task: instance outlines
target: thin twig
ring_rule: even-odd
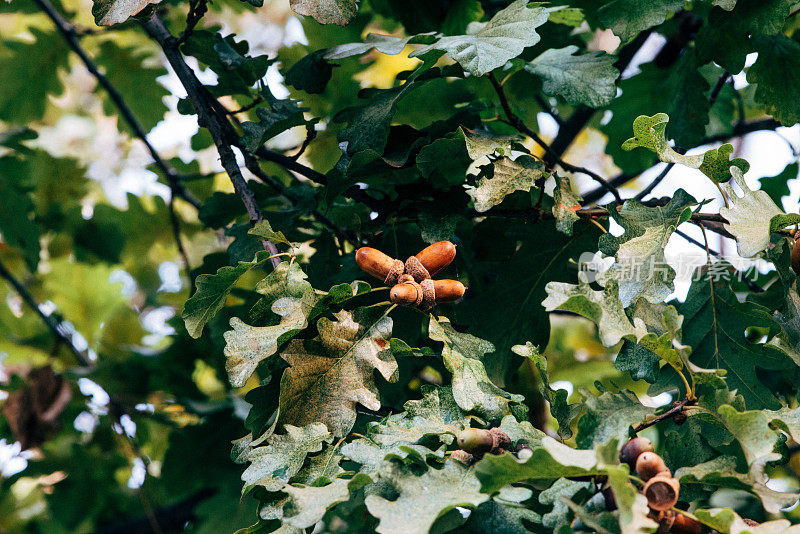
[[[264,101],[263,96],[259,95],[254,97],[252,102],[243,106],[236,110],[228,110],[227,113],[231,115],[234,115],[246,112],[254,108]]]
[[[207,0],[191,0],[189,11],[187,15],[187,25],[183,32],[178,38],[178,45],[185,43],[191,36],[195,28],[207,11]]]
[[[180,197],[199,209],[201,203],[183,187],[180,181],[180,175],[170,166],[166,163],[148,139],[146,133],[119,91],[98,68],[95,62],[89,56],[78,41],[75,27],[60,14],[48,0],[34,0],[44,13],[50,18],[69,46],[81,60],[87,69],[104,89],[120,112],[120,114],[136,135],[144,144],[158,168],[162,171]]]
[[[655,187],[665,179],[667,175],[674,166],[676,164],[673,162],[669,162],[659,175],[654,178],[643,190],[633,197],[636,200],[640,201],[651,192],[652,192]]]
[[[316,138],[317,134],[316,129],[312,126],[307,126],[307,131],[306,136],[299,149],[294,155],[290,156],[290,158],[296,161],[301,157],[312,141]]]
[[[693,404],[697,400],[687,398],[676,403],[670,410],[641,423],[634,428],[634,432],[638,434],[641,431],[673,416],[683,411],[686,406]]]
[[[723,256],[720,253],[709,247],[707,241],[706,230],[715,231],[699,220],[693,220],[692,222],[698,225],[703,231],[705,243],[701,243],[687,234],[680,230],[676,229],[675,233],[690,243],[697,246],[706,251],[707,255],[719,258]],[[738,279],[747,285],[750,290],[756,293],[760,293],[764,292],[764,288],[763,288],[745,276],[745,274],[731,266]]]
[[[90,358],[84,352],[77,349],[71,338],[64,334],[62,322],[57,320],[53,315],[47,315],[43,312],[38,303],[33,296],[27,289],[6,267],[1,261],[0,263],[0,276],[8,282],[30,309],[36,313],[49,329],[58,343],[65,345],[74,356],[81,366],[87,368],[91,368],[93,364]]]
[[[522,133],[530,137],[545,150],[545,152],[551,156],[551,161],[558,164],[567,171],[585,174],[589,176],[596,181],[616,198],[618,202],[623,202],[618,191],[608,183],[608,181],[596,173],[588,169],[568,163],[562,160],[539,135],[527,126],[511,109],[510,104],[501,85],[491,72],[488,78],[498,96],[499,100],[507,119],[507,123]]]
[[[720,92],[726,83],[728,78],[730,77],[730,73],[726,70],[720,77],[717,82],[715,86],[709,96],[708,101],[710,105],[709,107],[713,106]]]
[[[255,176],[260,180],[290,200],[292,203],[296,204],[301,200],[296,196],[286,186],[276,179],[264,172],[260,167],[255,157],[245,150],[244,155],[246,168]],[[346,232],[340,228],[329,218],[322,213],[315,209],[312,213],[316,219],[330,230],[342,241],[346,239]],[[355,242],[354,238],[349,240]]]
[[[174,190],[171,190],[168,206],[168,210],[173,236],[180,255],[184,263],[184,267],[189,283],[190,293],[192,293],[195,285],[189,260],[181,238],[180,221],[175,209],[175,205],[176,194]]]
[[[542,96],[537,93],[534,95],[534,99],[540,107],[552,117],[559,127],[563,126],[563,120],[558,113],[558,111],[549,104]]]

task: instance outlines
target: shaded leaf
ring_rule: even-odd
[[[457,506],[464,507],[475,507],[488,500],[489,496],[480,492],[480,484],[474,473],[474,468],[468,468],[455,461],[448,460],[441,469],[429,468],[422,476],[417,476],[406,468],[393,463],[389,464],[381,475],[390,485],[396,497],[393,501],[374,494],[367,496],[365,501],[369,513],[381,520],[376,530],[380,533],[404,532],[411,534],[428,534],[436,519]]]
[[[512,347],[512,351],[531,360],[539,373],[538,389],[540,394],[548,401],[551,413],[559,424],[558,433],[561,438],[565,439],[572,436],[570,425],[573,419],[581,412],[580,404],[569,404],[567,400],[568,394],[564,389],[554,390],[550,385],[547,369],[547,361],[537,348],[529,342],[524,345],[517,345]]]
[[[490,381],[482,360],[485,355],[494,351],[494,347],[491,343],[471,335],[457,332],[446,318],[431,316],[429,324],[429,335],[433,340],[444,342],[443,357],[445,366],[453,375],[453,396],[460,407],[467,411],[474,411],[490,419],[499,419],[510,413],[509,402],[522,402],[523,396],[506,393]]]
[[[706,275],[691,285],[685,302],[679,309],[684,318],[683,341],[694,348],[691,359],[694,364],[704,368],[723,369],[727,371],[725,379],[729,389],[738,391],[744,397],[749,408],[778,408],[778,403],[771,390],[760,381],[756,372],[757,367],[778,369],[792,363],[785,355],[772,346],[752,343],[745,338],[745,330],[750,327],[759,327],[774,331],[778,328],[767,308],[748,302],[740,303],[733,292],[724,284],[714,282]]]
[[[758,57],[756,63],[747,70],[747,81],[752,84],[757,84],[754,97],[756,101],[764,105],[767,112],[772,115],[785,126],[791,126],[800,121],[800,79],[796,77],[800,68],[800,45],[794,40],[782,34],[773,36],[759,38],[756,42]]]
[[[617,58],[600,52],[592,52],[580,55],[572,55],[579,50],[577,46],[572,45],[561,49],[549,49],[530,62],[526,64],[525,69],[543,79],[543,91],[550,96],[560,96],[573,105],[583,104],[596,108],[608,104],[616,95],[615,81],[620,72],[612,66]]]
[[[664,22],[668,17],[684,8],[682,0],[615,0],[605,4],[597,10],[598,19],[606,28],[610,29],[625,43],[631,40],[640,32]]]
[[[527,0],[516,0],[512,4],[500,11],[487,24],[473,23],[469,25],[466,35],[440,37],[437,41],[414,52],[409,56],[414,57],[422,55],[432,50],[441,50],[446,52],[470,74],[481,76],[501,66],[518,55],[526,48],[535,45],[541,38],[534,30],[548,20],[548,9],[538,4],[529,4]]]

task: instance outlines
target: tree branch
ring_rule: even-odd
[[[254,156],[248,152],[244,151],[245,164],[247,169],[260,180],[287,198],[296,205],[299,201],[298,197],[291,192],[286,186],[274,178],[265,173],[260,167],[258,162]],[[346,237],[346,232],[340,228],[329,218],[315,209],[313,212],[315,218],[335,234],[342,242]],[[356,242],[352,238],[349,240]]]
[[[108,94],[112,101],[119,110],[121,115],[136,135],[145,145],[156,165],[164,174],[170,183],[170,187],[182,198],[199,210],[201,203],[195,197],[188,192],[180,181],[181,176],[171,167],[167,164],[149,141],[145,132],[121,94],[105,75],[99,71],[98,67],[82,47],[77,38],[78,34],[73,24],[66,20],[54,7],[48,0],[33,0],[43,12],[50,18],[69,46],[81,60],[87,69],[96,79]]]
[[[178,40],[172,35],[156,13],[152,18],[141,23],[151,38],[160,45],[168,61],[184,87],[198,117],[199,124],[208,130],[217,148],[222,166],[229,176],[235,191],[242,201],[253,224],[261,222],[264,218],[252,192],[243,176],[232,147],[238,142],[238,137],[229,122],[227,116],[214,105],[213,98],[199,81],[184,60],[179,50]],[[273,267],[277,267],[281,262],[280,258],[275,256],[278,252],[277,246],[267,240],[262,240],[264,247],[270,254]]]
[[[701,142],[699,146],[727,141],[734,138],[758,131],[762,131],[773,130],[782,125],[779,122],[771,118],[767,118],[736,124],[730,133],[721,134],[704,138]],[[599,201],[606,194],[607,190],[601,186],[583,195],[584,203],[589,204]],[[642,173],[636,174],[621,173],[607,181],[613,187],[620,187],[629,181],[634,179]],[[654,164],[660,163],[657,159]]]
[[[671,418],[677,414],[682,412],[686,406],[695,403],[697,400],[691,400],[687,398],[675,403],[674,406],[664,413],[645,421],[634,427],[634,432],[638,434],[639,432],[664,420]]]
[[[556,163],[569,172],[575,172],[585,174],[589,176],[596,181],[616,198],[618,202],[623,202],[617,190],[611,186],[605,179],[596,173],[588,169],[571,164],[564,161],[544,142],[539,135],[527,126],[521,118],[512,111],[509,103],[502,86],[490,72],[488,78],[499,98],[501,105],[507,118],[507,123],[522,133],[530,137],[545,150],[545,156],[543,159],[545,163],[551,166]]]
[[[34,311],[46,325],[53,335],[58,343],[65,345],[73,355],[82,367],[89,368],[94,367],[91,359],[83,352],[77,349],[71,338],[64,333],[62,322],[57,320],[53,315],[47,315],[41,310],[40,306],[33,296],[21,282],[15,278],[2,262],[0,262],[0,276],[8,282],[30,309]]]
[[[660,174],[653,179],[649,184],[636,195],[633,197],[635,200],[640,201],[646,196],[653,191],[656,186],[664,180],[675,164],[674,162],[669,162],[665,167]]]

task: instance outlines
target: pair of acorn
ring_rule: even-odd
[[[680,485],[678,480],[674,478],[662,458],[653,452],[654,448],[652,442],[646,438],[637,437],[627,442],[621,449],[619,457],[620,461],[630,466],[645,483],[642,492],[646,498],[651,511],[651,516],[669,529],[660,531],[681,534],[699,534],[702,529],[701,524],[691,517],[670,511],[677,503],[679,495]]]
[[[458,301],[463,296],[467,288],[459,281],[446,279],[432,280],[432,276],[446,267],[454,260],[456,253],[455,245],[448,241],[440,241],[427,247],[414,256],[409,257],[405,262],[391,257],[377,249],[363,246],[356,251],[356,262],[362,270],[379,279],[391,287],[390,300],[394,303],[429,310],[434,304]]]

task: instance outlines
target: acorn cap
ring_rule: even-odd
[[[647,500],[650,507],[655,510],[662,511],[671,509],[678,501],[680,486],[678,480],[667,474],[659,474],[648,480],[643,489],[643,493]]]

